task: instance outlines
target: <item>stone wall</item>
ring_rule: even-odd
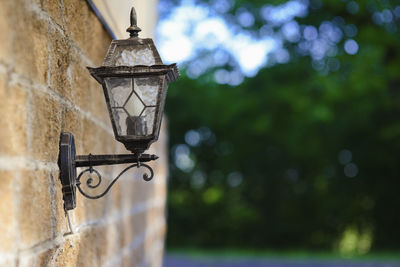
[[[78,154],[88,154],[127,153],[122,144],[118,143],[114,138],[101,87],[89,74],[85,66],[95,67],[101,65],[111,40],[109,36],[86,2],[82,0],[1,0],[0,5],[0,199],[0,266],[161,266],[165,229],[166,166],[165,131],[164,126],[159,141],[153,145],[150,152],[159,155],[160,159],[151,165],[155,168],[155,178],[150,182],[143,181],[138,170],[129,171],[114,187],[109,194],[98,200],[90,200],[77,193],[77,208],[70,212],[74,233],[70,232],[64,211],[57,163],[60,131],[68,131],[74,134]],[[108,182],[121,170],[120,166],[100,168]]]

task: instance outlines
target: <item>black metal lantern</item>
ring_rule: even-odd
[[[61,133],[59,162],[60,168],[60,176],[63,186],[64,205],[67,210],[75,208],[75,186],[85,196],[89,198],[98,198],[106,194],[118,178],[129,168],[143,166],[150,170],[150,175],[144,175],[144,180],[150,180],[153,176],[153,171],[149,166],[142,163],[159,158],[154,155],[142,154],[158,137],[163,113],[168,84],[176,80],[179,74],[176,64],[164,65],[160,57],[152,39],[140,39],[137,34],[142,30],[137,25],[136,10],[132,7],[131,14],[131,25],[127,30],[130,34],[130,38],[123,40],[113,40],[104,61],[103,66],[96,68],[88,68],[92,76],[102,85],[116,140],[124,144],[133,154],[123,155],[101,155],[75,156],[75,150],[74,139],[71,133]],[[122,163],[135,163],[120,173],[102,194],[95,196],[89,195],[81,190],[81,175],[86,172],[95,173],[99,180],[94,186],[92,177],[86,181],[88,188],[96,188],[101,182],[101,175],[92,167],[99,165],[121,164]],[[90,167],[85,170],[77,177],[75,167]]]
[[[176,64],[168,65],[164,65],[154,44],[152,39],[144,39],[138,38],[138,32],[142,30],[136,26],[136,14],[133,8],[131,14],[131,25],[127,30],[130,34],[131,38],[124,40],[113,40],[102,67],[96,68],[88,68],[91,74],[103,87],[104,92],[113,127],[114,133],[117,140],[123,143],[128,150],[139,154],[148,149],[151,143],[158,139],[158,138],[168,84],[177,79],[178,75]]]

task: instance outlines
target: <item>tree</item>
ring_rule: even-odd
[[[400,167],[398,163],[400,159],[400,36],[398,32],[400,7],[397,1],[310,1],[307,16],[294,18],[300,30],[299,39],[282,38],[284,48],[290,57],[288,63],[279,63],[279,52],[270,55],[268,63],[255,77],[247,78],[238,86],[215,83],[215,73],[221,66],[210,67],[197,80],[186,77],[187,69],[183,70],[182,77],[169,91],[166,108],[169,119],[171,154],[170,164],[169,215],[168,245],[173,246],[192,246],[331,249],[340,246],[340,241],[348,229],[355,229],[360,238],[368,234],[367,249],[399,249],[400,215],[397,211],[400,204]],[[250,33],[266,25],[272,29],[272,34],[282,34],[287,22],[271,25],[260,17],[260,10],[267,7],[264,1],[247,1],[241,0],[221,16],[235,24],[231,19],[242,12],[248,12],[254,16],[254,24],[246,28]],[[321,56],[321,48],[316,40],[332,40]],[[227,70],[234,68],[230,60],[222,67]],[[287,1],[271,1],[276,5],[286,5]],[[203,51],[202,58],[214,52]]]

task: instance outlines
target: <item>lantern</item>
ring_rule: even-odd
[[[76,208],[76,188],[85,196],[91,199],[96,199],[104,196],[121,176],[128,170],[134,167],[143,167],[150,172],[143,174],[144,181],[150,181],[154,175],[152,168],[144,163],[158,159],[156,155],[142,154],[158,137],[163,114],[168,84],[176,80],[179,74],[176,64],[164,65],[159,55],[152,39],[142,39],[137,36],[141,29],[137,27],[136,13],[133,7],[131,13],[131,25],[127,30],[130,34],[130,38],[123,40],[113,40],[104,61],[103,66],[96,68],[88,68],[92,76],[102,85],[108,110],[116,140],[123,143],[133,154],[109,155],[76,155],[73,133],[61,132],[60,143],[59,163],[65,211]],[[84,179],[86,179],[86,188],[89,190],[97,188],[102,182],[101,174],[92,167],[97,166],[119,164],[125,164],[130,163],[108,186],[102,193],[96,195],[90,194],[81,187]],[[77,176],[76,167],[88,167]],[[82,178],[85,173],[90,173],[89,178]],[[91,178],[92,173],[98,178]]]
[[[102,85],[115,136],[118,141],[123,143],[127,149],[136,154],[140,154],[149,148],[150,144],[158,139],[163,113],[168,84],[176,80],[179,75],[176,64],[168,65],[164,65],[161,59],[152,39],[142,39],[138,37],[138,32],[141,31],[137,26],[136,15],[135,11],[132,7],[131,14],[131,25],[127,30],[130,34],[130,38],[125,40],[113,40],[104,61],[103,66],[96,68],[88,68],[92,76]]]

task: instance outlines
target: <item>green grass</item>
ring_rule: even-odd
[[[167,249],[167,253],[171,255],[177,255],[195,258],[244,258],[248,257],[253,258],[286,259],[301,260],[347,260],[366,261],[370,260],[379,261],[391,261],[400,262],[400,252],[374,252],[363,255],[343,255],[336,252],[323,251],[319,252],[305,251],[294,251],[296,250],[288,251],[260,250],[248,250],[226,249],[212,249],[208,250],[191,248],[175,248],[171,249]]]

